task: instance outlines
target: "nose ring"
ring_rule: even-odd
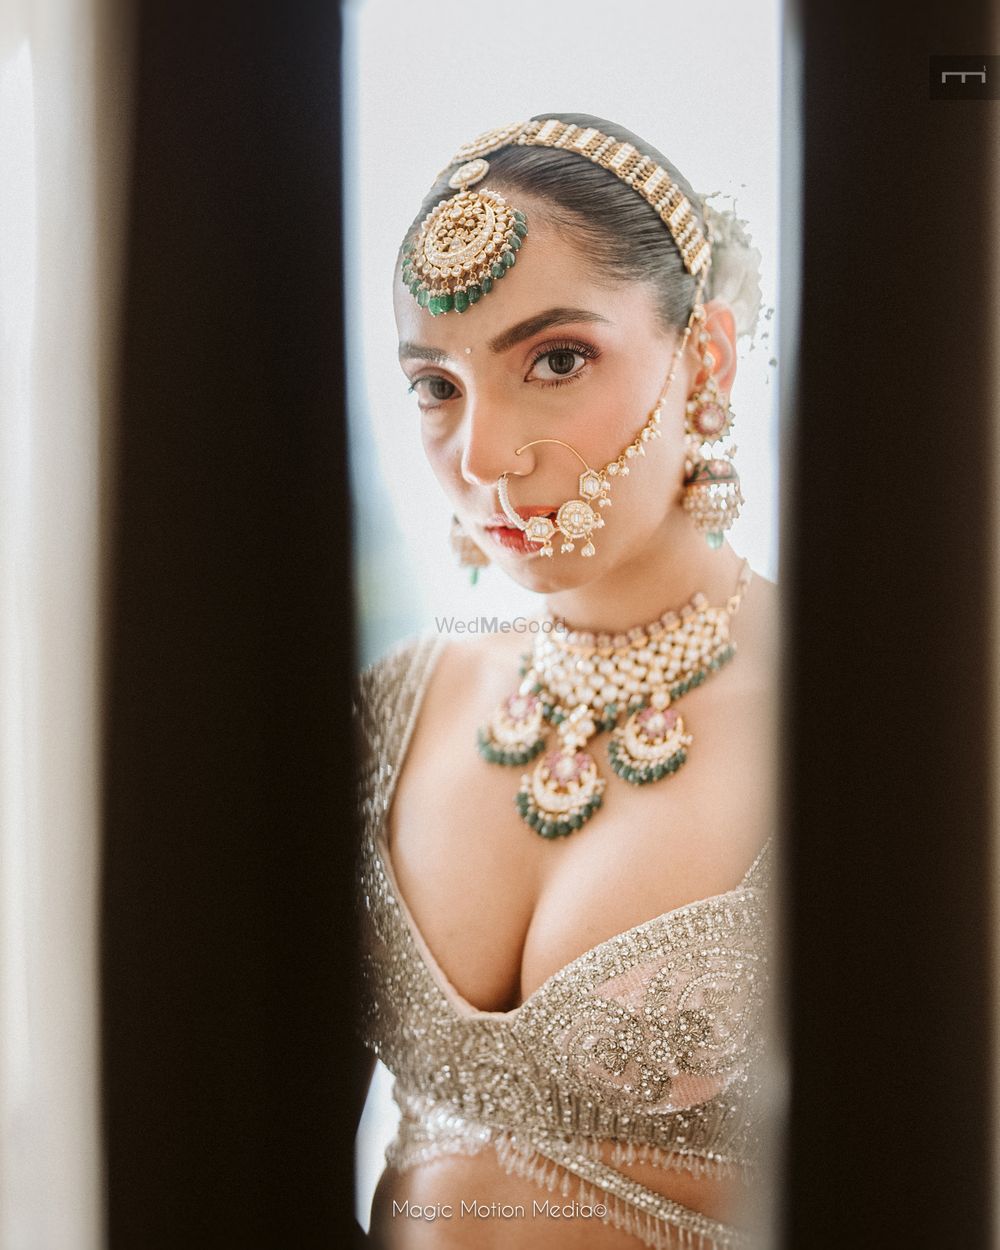
[[[557,532],[562,534],[561,552],[566,553],[574,551],[576,541],[586,540],[580,554],[587,558],[596,554],[591,532],[604,526],[604,518],[593,508],[592,503],[601,508],[610,506],[611,502],[609,496],[610,482],[604,473],[592,468],[574,447],[561,440],[550,438],[532,440],[516,449],[514,454],[519,455],[530,447],[542,444],[552,444],[565,448],[579,461],[583,468],[578,480],[579,497],[568,500],[559,507],[554,522],[546,515],[532,516],[525,521],[511,504],[508,484],[510,472],[503,473],[498,480],[497,489],[501,508],[512,525],[524,532],[528,540],[542,544],[539,555],[551,557],[553,553],[552,540]]]

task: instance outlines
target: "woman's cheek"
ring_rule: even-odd
[[[435,429],[425,420],[421,429],[421,439],[426,458],[436,478],[446,490],[453,490],[461,485],[461,464],[462,450],[460,441],[455,435],[454,431],[450,432],[439,427]]]

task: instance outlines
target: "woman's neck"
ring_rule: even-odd
[[[654,620],[668,609],[679,609],[699,590],[713,603],[723,603],[734,592],[742,562],[727,544],[713,551],[684,514],[671,514],[646,545],[587,585],[549,595],[545,603],[552,614],[565,620],[572,627],[598,632],[619,633]]]

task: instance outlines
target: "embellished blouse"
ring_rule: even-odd
[[[361,787],[362,833],[358,880],[362,930],[362,1038],[395,1076],[394,1096],[402,1115],[386,1163],[402,1171],[447,1154],[493,1151],[503,1168],[606,1211],[605,1218],[653,1247],[728,1250],[748,1244],[744,1232],[661,1195],[612,1166],[639,1160],[700,1174],[757,1176],[760,1141],[758,1103],[763,1084],[763,1023],[768,960],[766,906],[772,839],[768,839],[737,888],[679,907],[598,944],[560,969],[511,1011],[478,1011],[459,996],[426,946],[397,887],[386,842],[386,819],[422,698],[444,639],[422,636],[392,652],[362,674],[357,710],[363,753]]]

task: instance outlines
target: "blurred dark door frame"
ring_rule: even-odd
[[[350,682],[354,659],[345,442],[340,147],[340,14],[336,3],[194,5],[173,0],[141,0],[129,8],[135,31],[134,121],[123,323],[121,405],[111,486],[112,535],[107,633],[102,986],[108,1225],[110,1250],[349,1245],[352,1216],[352,1006]]]
[[[795,1250],[872,1246],[983,1250],[992,1243],[993,1005],[990,928],[994,650],[996,291],[990,288],[989,253],[998,236],[989,201],[997,160],[995,102],[931,100],[929,56],[998,51],[991,3],[981,0],[888,12],[879,6],[805,1],[788,7],[786,126],[802,87],[802,155],[786,135],[784,342],[786,481],[783,582],[787,608],[784,883],[792,1092],[784,1179],[785,1247]],[[794,198],[801,198],[801,236],[794,231]]]

